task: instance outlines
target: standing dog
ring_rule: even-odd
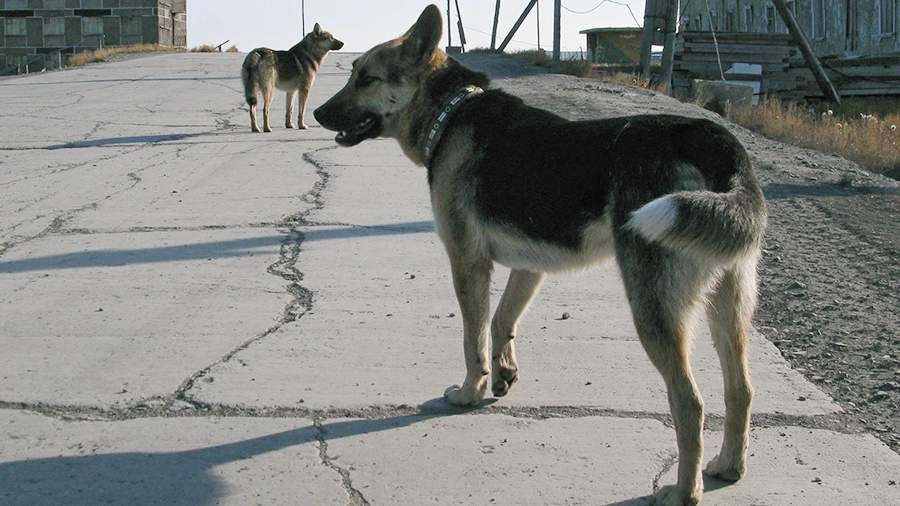
[[[306,35],[303,40],[287,51],[280,51],[267,48],[256,48],[249,53],[243,62],[241,75],[247,103],[250,107],[251,128],[253,132],[260,132],[256,119],[257,95],[262,92],[264,100],[263,119],[265,132],[271,132],[269,113],[275,87],[286,92],[286,105],[285,128],[295,128],[292,119],[295,98],[299,92],[299,104],[298,127],[305,130],[304,115],[309,92],[319,67],[328,51],[341,49],[344,43],[336,39],[328,32],[322,30],[317,22],[312,32]]]
[[[463,385],[450,387],[444,395],[454,405],[476,405],[485,397],[489,373],[493,394],[504,396],[519,377],[513,342],[519,320],[547,272],[582,268],[611,256],[617,259],[642,345],[665,381],[679,449],[678,482],[659,491],[656,503],[670,505],[695,504],[703,494],[701,477],[703,404],[689,364],[689,333],[695,308],[705,306],[723,371],[727,411],[723,448],[705,469],[708,474],[733,481],[744,475],[752,394],[746,354],[747,334],[756,302],[756,266],[766,220],[766,206],[745,150],[726,129],[708,120],[662,115],[645,115],[575,123],[531,106],[499,90],[484,90],[489,79],[458,64],[437,48],[442,32],[441,12],[432,4],[405,35],[377,46],[355,60],[348,84],[314,113],[324,127],[338,132],[335,142],[348,147],[377,136],[395,138],[411,161],[427,167],[432,205],[438,234],[446,247],[463,320],[466,375]],[[504,294],[489,326],[489,287],[493,261],[512,268]]]

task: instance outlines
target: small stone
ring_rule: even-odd
[[[560,320],[567,320],[571,318],[571,317],[570,313],[566,312],[563,312],[560,318],[557,319]]]
[[[883,400],[889,397],[889,393],[885,391],[877,391],[871,396],[869,400],[871,401],[875,401],[875,402]]]
[[[796,399],[799,401],[805,401],[808,399],[804,396],[800,396]]]

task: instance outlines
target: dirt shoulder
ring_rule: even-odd
[[[760,268],[760,305],[754,325],[780,349],[792,366],[833,397],[854,419],[856,425],[874,433],[895,451],[900,452],[900,186],[895,181],[863,171],[855,163],[839,157],[767,139],[696,106],[686,104],[654,92],[568,76],[543,73],[509,58],[490,55],[463,55],[462,62],[495,77],[495,85],[523,98],[527,102],[575,120],[647,113],[667,113],[710,118],[728,127],[744,144],[751,155],[769,205],[769,221]],[[652,149],[652,139],[648,139],[647,149]]]

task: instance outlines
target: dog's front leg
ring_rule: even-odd
[[[521,270],[511,270],[507,285],[494,316],[491,329],[492,341],[492,393],[498,397],[506,395],[518,378],[518,366],[516,358],[514,341],[517,331],[517,325],[520,318],[537,292],[544,277],[544,273],[538,273]]]
[[[451,265],[454,285],[463,320],[464,344],[464,353],[466,364],[466,377],[462,386],[456,385],[449,387],[445,392],[445,396],[452,405],[469,406],[478,404],[485,396],[489,372],[488,342],[489,336],[488,320],[490,307],[489,298],[490,280],[492,261],[486,258],[473,259],[451,254]]]

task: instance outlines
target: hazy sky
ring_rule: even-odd
[[[300,0],[188,0],[188,45],[217,44],[229,39],[244,52],[256,47],[288,48],[300,39]],[[445,12],[447,0],[305,0],[307,32],[316,21],[346,43],[344,51],[364,51],[376,44],[400,35],[413,23],[424,6],[434,2]],[[588,14],[575,14],[563,9],[561,49],[575,51],[585,46],[585,36],[577,33],[584,28],[635,26],[635,22],[624,3],[630,5],[635,17],[642,22],[644,0],[563,0],[562,5],[574,11],[582,12],[597,8]],[[469,48],[489,46],[495,0],[458,0]],[[527,4],[529,0],[502,0],[497,45],[502,40]],[[509,45],[510,49],[535,48],[537,43],[537,26],[534,8]],[[541,47],[552,49],[553,0],[539,0],[541,29],[540,37]],[[453,6],[454,44],[458,44],[455,7]]]

